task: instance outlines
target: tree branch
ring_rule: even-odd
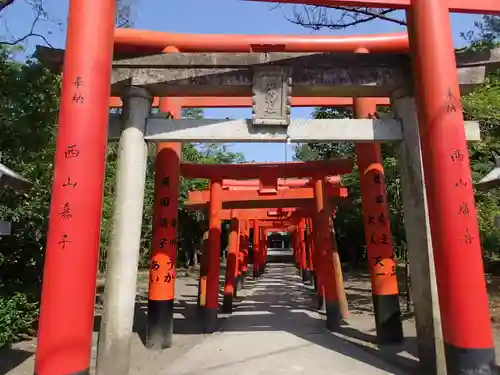
[[[0,12],[1,12],[5,9],[11,5],[16,1],[14,0],[0,0]]]
[[[49,42],[45,36],[34,31],[37,25],[42,19],[47,17],[47,14],[43,6],[43,2],[38,3],[26,1],[27,4],[31,6],[35,17],[31,25],[29,32],[23,36],[16,39],[12,41],[0,41],[0,44],[13,46],[23,42],[31,37],[37,37],[43,40],[49,47],[53,48],[52,44]],[[15,2],[15,0],[0,0],[0,12],[8,6]]]
[[[301,10],[297,10],[297,6],[294,6],[292,18],[285,15],[285,18],[292,23],[316,30],[323,28],[335,29],[338,30],[379,19],[385,21],[395,23],[399,25],[406,26],[406,21],[389,16],[397,10],[391,9],[374,9],[363,7],[324,6],[314,6],[302,5]],[[336,20],[333,19],[330,13],[331,10],[336,11],[342,11]]]

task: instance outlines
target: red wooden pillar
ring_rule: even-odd
[[[238,293],[242,286],[242,268],[244,253],[243,249],[244,245],[244,232],[245,220],[240,220],[240,223],[238,231],[238,242],[237,263],[237,267],[235,287],[235,297]]]
[[[324,302],[324,290],[323,279],[321,275],[322,270],[322,266],[321,255],[318,244],[318,232],[315,228],[313,223],[318,221],[314,215],[309,218],[309,228],[311,248],[311,257],[313,261],[314,266],[313,275],[313,280],[315,288],[317,301],[317,308],[321,310],[325,309]]]
[[[83,374],[89,371],[94,319],[95,290],[99,245],[104,176],[104,167],[106,160],[110,86],[102,83],[110,82],[114,35],[115,0],[72,0],[70,4],[58,129],[49,223],[44,270],[35,364],[35,374],[42,375]]]
[[[155,197],[153,219],[152,253],[151,257],[149,287],[146,346],[150,348],[162,349],[169,348],[172,344],[175,284],[177,249],[177,224],[180,176],[180,164],[182,148],[182,143],[158,143],[155,170]],[[182,118],[182,107],[179,98],[160,98],[160,112],[170,112],[173,118]]]
[[[207,273],[206,300],[204,316],[205,320],[204,332],[211,333],[215,332],[217,323],[219,284],[220,262],[221,238],[222,191],[222,180],[213,180],[210,185],[209,220],[209,234],[208,269]]]
[[[243,242],[242,253],[241,276],[241,285],[242,287],[245,283],[248,271],[248,263],[249,241],[249,236],[250,224],[249,220],[245,220],[244,224],[243,233],[243,239],[242,237]]]
[[[260,261],[259,276],[261,276],[265,271],[266,259],[267,253],[267,232],[266,228],[261,228],[261,238],[259,242],[260,244]]]
[[[306,219],[302,218],[299,222],[298,229],[298,234],[300,254],[300,266],[302,281],[306,282],[309,281],[307,263],[307,251],[305,239]]]
[[[484,274],[482,255],[464,124],[448,8],[445,3],[431,0],[411,1],[408,14],[411,46],[414,64],[414,78],[417,101],[419,126],[430,224],[435,264],[448,375],[463,374],[497,374],[491,323]]]
[[[258,221],[259,220],[254,220],[253,244],[253,278],[255,279],[259,277],[260,257],[260,227]]]
[[[310,217],[306,219],[306,236],[307,256],[309,276],[309,278],[312,280],[314,272],[313,249],[313,244],[314,244],[312,236],[312,221]]]
[[[237,260],[238,254],[238,240],[239,220],[235,217],[233,217],[230,222],[229,246],[229,250],[227,256],[226,265],[225,282],[223,302],[222,311],[226,313],[231,313],[233,306],[233,299],[235,292],[235,284],[238,264]]]
[[[356,145],[358,170],[359,172],[365,232],[372,289],[372,295],[374,307],[377,338],[380,343],[394,343],[403,341],[403,334],[399,301],[398,283],[396,273],[396,264],[394,256],[391,235],[389,211],[386,188],[384,177],[383,162],[380,143],[361,143]],[[354,118],[370,118],[376,111],[376,99],[354,98]]]
[[[317,242],[316,247],[319,253],[318,262],[321,262],[321,281],[324,288],[327,323],[328,330],[339,330],[341,319],[341,311],[337,289],[334,264],[329,221],[329,207],[325,205],[324,188],[324,180],[315,180],[315,204],[316,208],[315,217],[316,221],[314,225],[317,231]]]
[[[208,238],[209,236],[209,232],[210,231],[206,230],[203,236],[202,251],[200,263],[200,274],[198,292],[198,312],[201,314],[206,303],[206,286],[208,266],[209,242]]]

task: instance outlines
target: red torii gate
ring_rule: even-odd
[[[318,182],[314,183],[314,190],[306,186],[312,183],[308,180],[292,180],[291,185],[304,187],[281,187],[273,194],[266,193],[258,194],[258,180],[240,181],[248,186],[228,188],[229,190],[221,190],[219,197],[223,201],[222,206],[228,207],[222,212],[235,214],[235,219],[239,218],[236,212],[243,208],[248,208],[248,201],[252,207],[288,207],[295,206],[300,207],[311,216],[317,217],[324,216],[327,210],[330,204],[324,199],[329,196],[338,197],[347,196],[347,190],[331,184],[338,183],[339,179],[335,177],[329,177],[330,183],[325,185],[324,181],[318,188]],[[326,293],[327,309],[327,326],[331,329],[338,325],[340,316],[344,318],[348,316],[347,302],[343,286],[342,273],[338,253],[334,252],[335,261],[331,265],[334,269],[328,271],[332,255],[327,255],[332,245],[331,240],[324,240],[330,236],[329,219],[326,221],[318,222],[318,229],[323,232],[323,242],[318,247],[318,252],[321,248],[322,254],[316,255],[327,264],[318,270],[323,269],[322,275],[316,275],[319,281],[316,285],[319,299],[323,301],[323,293]],[[209,190],[190,192],[185,206],[191,209],[201,209],[212,204],[213,188]],[[307,261],[304,247],[297,259],[303,279],[307,281]],[[256,220],[260,225],[254,224],[258,227],[265,223],[274,226],[277,222],[280,227],[285,220],[289,220],[292,218],[277,218]],[[224,308],[226,312],[231,311],[233,290],[233,286],[227,286]],[[206,290],[210,290],[210,281],[218,284],[218,280],[210,280],[210,269],[216,266],[215,257],[210,256],[210,265],[207,273]],[[261,254],[254,264],[254,271],[258,269],[257,275],[261,274],[266,264]],[[200,301],[204,300],[204,280],[200,278]],[[301,222],[300,215],[294,215],[295,219],[289,222],[288,225]],[[308,206],[316,200],[316,210],[311,210]],[[236,230],[236,222],[232,220],[231,231]],[[246,270],[245,261],[242,268],[243,274]],[[232,283],[233,277],[227,274],[228,279]],[[202,268],[204,268],[203,262],[207,260],[205,256],[202,260]],[[254,208],[247,211],[254,212],[258,209]],[[338,300],[340,311],[335,305]],[[323,283],[329,286],[323,290]],[[217,250],[210,248],[211,254]],[[229,268],[234,269],[232,262]],[[231,165],[223,165],[221,169]],[[206,302],[211,298],[207,295]],[[234,252],[234,246],[229,246]],[[327,290],[333,287],[337,290]],[[312,260],[312,253],[308,258]],[[257,241],[255,235],[254,231],[254,240]],[[235,185],[234,180],[230,184]],[[255,226],[253,230],[259,230]],[[231,211],[227,209],[230,205]],[[318,204],[318,199],[322,200]],[[334,274],[335,282],[332,278]],[[300,197],[300,201],[296,200]]]
[[[102,82],[110,82],[112,53],[114,41],[115,0],[73,0],[70,4],[66,54],[64,65],[58,135],[46,256],[35,370],[37,374],[72,374],[89,370],[93,313],[88,307],[94,302],[96,267],[98,250],[104,174],[103,167],[106,155],[106,133],[110,88]],[[451,0],[448,4],[433,0],[403,1],[352,0],[347,4],[380,7],[407,7],[410,11],[410,42],[414,55],[414,73],[417,86],[421,140],[427,184],[427,195],[437,277],[441,280],[439,295],[442,308],[443,333],[447,351],[448,375],[478,372],[496,374],[493,340],[486,293],[468,155],[463,127],[463,115],[458,100],[460,96],[456,74],[451,68],[455,63],[448,13],[449,9],[473,13],[500,13],[499,4],[494,0]],[[55,221],[60,208],[71,200],[75,219],[71,224]],[[77,106],[73,106],[75,95],[85,95],[85,101]],[[68,263],[68,256],[71,263],[80,265],[71,269],[61,266]],[[468,269],[468,278],[463,278],[462,269]],[[71,248],[62,254],[61,247]],[[67,342],[77,343],[69,349]],[[328,5],[342,4],[331,0]],[[359,45],[373,51],[368,45]],[[472,288],[475,293],[465,293]],[[449,183],[441,183],[444,177]]]

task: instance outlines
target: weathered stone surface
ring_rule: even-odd
[[[323,96],[373,96],[388,97],[397,89],[404,87],[411,74],[410,57],[403,54],[308,53],[280,53],[190,53],[164,54],[127,58],[116,57],[113,63],[112,94],[118,96],[125,86],[134,85],[147,87],[153,95],[164,96],[252,96],[253,66],[274,65],[292,68],[293,96]],[[500,65],[500,49],[494,49],[489,51],[457,53],[457,70],[463,94],[469,92],[484,81],[484,74]],[[64,51],[38,47],[37,57],[51,69],[60,69]]]

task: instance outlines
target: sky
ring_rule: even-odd
[[[340,35],[385,33],[406,31],[402,26],[384,21],[372,21],[347,29],[334,31],[325,29],[314,31],[292,23],[287,18],[293,18],[294,5],[288,5],[277,8],[272,4],[247,2],[239,0],[184,0],[180,1],[170,0],[134,0],[136,4],[133,17],[133,24],[135,28],[169,32],[190,33],[250,34]],[[69,0],[45,0],[46,9],[52,21],[39,23],[35,31],[46,36],[54,47],[65,48],[65,26]],[[231,144],[231,151],[242,152],[247,160],[260,162],[277,161],[291,161],[293,154],[293,145],[279,144]],[[19,0],[8,9],[0,20],[0,34],[14,37],[26,34],[30,29],[33,19],[28,2],[37,0]],[[459,33],[473,29],[475,21],[479,16],[451,14],[451,18],[454,40],[457,47],[464,44]],[[251,109],[205,109],[205,118],[251,118]],[[292,118],[309,118],[313,108],[292,108]],[[36,44],[43,44],[39,38],[31,38],[25,46],[31,50]]]

